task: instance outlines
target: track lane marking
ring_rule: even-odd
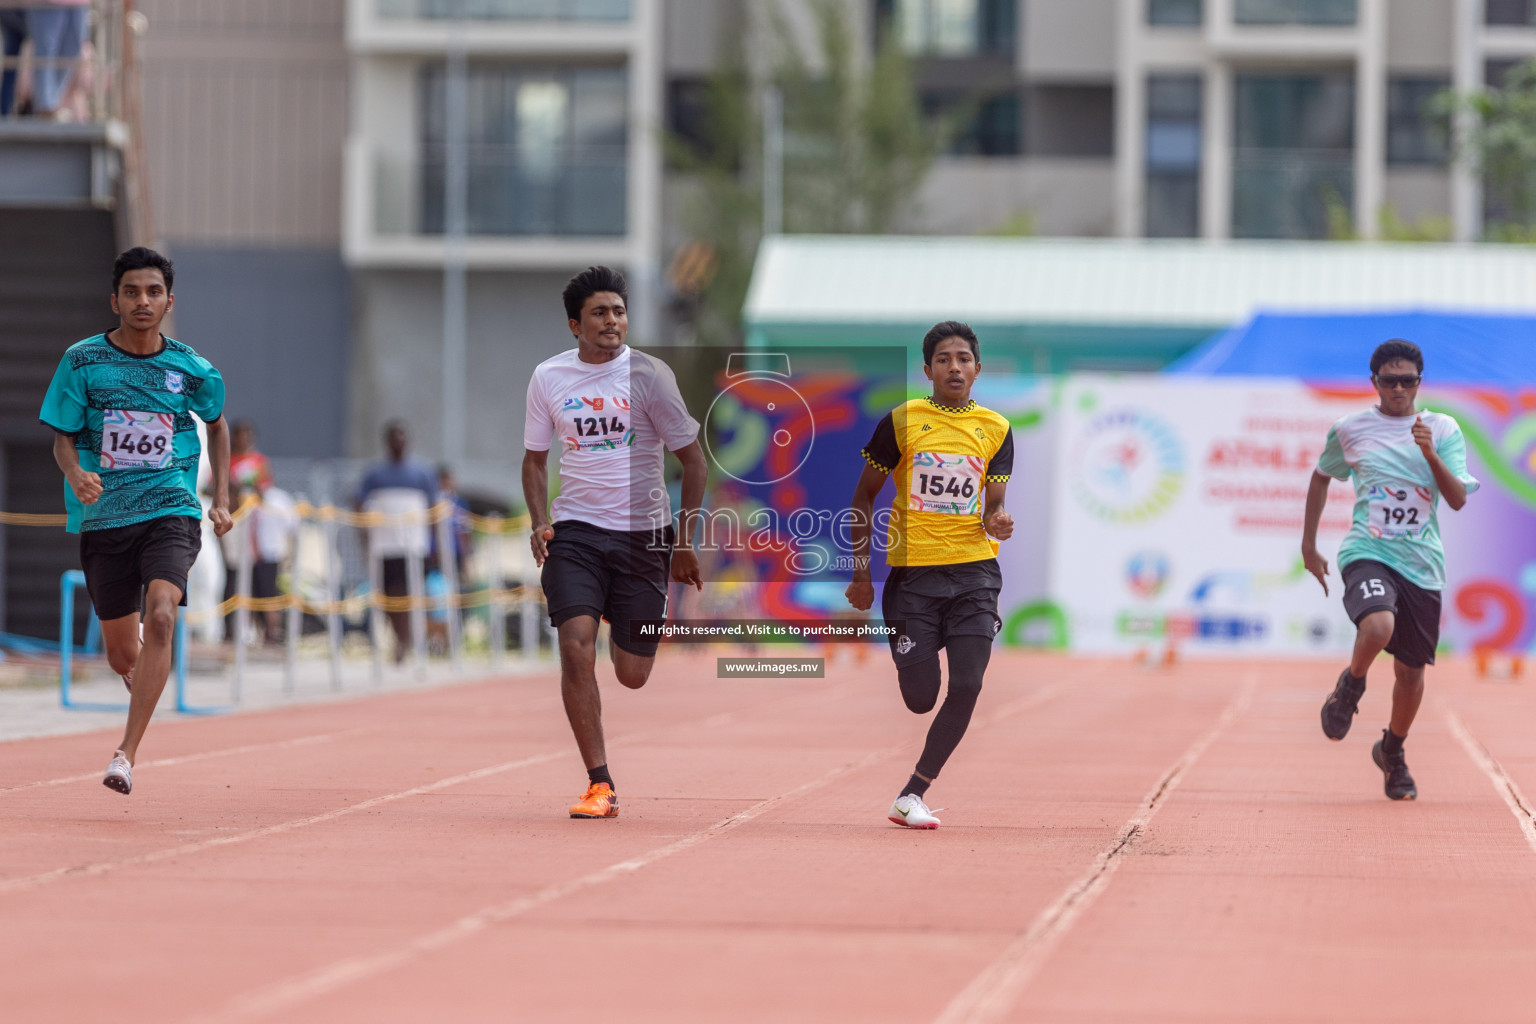
[[[873,751],[861,759],[840,766],[788,792],[767,799],[678,840],[572,880],[551,884],[536,892],[474,912],[396,948],[370,956],[350,958],[236,998],[225,1010],[191,1019],[198,1024],[223,1024],[278,1012],[397,967],[539,907],[640,870],[656,862],[709,841],[739,827],[783,803],[823,787],[846,775],[910,750],[910,743]],[[990,726],[1049,701],[1061,692],[1063,684],[1049,683],[1006,705],[972,726]]]
[[[316,734],[284,740],[255,744],[147,761],[135,766],[135,769],[172,766],[229,756],[236,756],[258,751],[279,749],[306,745],[366,731],[362,729],[351,729],[321,734]],[[88,774],[38,781],[0,788],[0,794],[85,781],[99,781],[103,773],[97,771]]]
[[[386,794],[319,814],[231,835],[217,837],[153,851],[120,860],[69,866],[31,875],[0,881],[0,895],[35,889],[60,880],[98,876],[120,868],[140,865],[275,835],[326,822],[360,811],[413,796],[421,795],[477,779],[574,755],[574,749],[550,752],[474,770],[397,793]],[[660,725],[611,740],[614,746],[626,745],[662,732],[697,725],[695,720]],[[796,698],[779,695],[765,702],[770,705]],[[840,694],[841,687],[834,687],[820,696],[824,699]],[[97,778],[95,774],[81,778]]]
[[[343,960],[290,980],[281,982],[236,999],[227,1008],[212,1015],[192,1018],[198,1024],[221,1024],[275,1013],[367,978],[401,966],[417,958],[461,941],[537,908],[616,879],[633,874],[657,862],[731,832],[785,802],[828,785],[836,779],[906,750],[905,745],[871,752],[857,761],[845,763],[794,789],[759,802],[673,842],[575,878],[550,885],[526,895],[472,912],[446,926],[382,953]]]
[[[570,756],[573,750],[546,753],[482,768],[395,793],[386,794],[319,814],[246,831],[166,848],[119,860],[72,866],[0,882],[0,895],[34,889],[65,878],[98,876],[120,868],[146,864],[280,834],[337,819],[358,812],[411,797],[430,793],[466,782]]]
[[[1199,737],[1161,777],[1109,844],[1094,859],[1087,871],[1036,917],[1028,929],[1005,948],[937,1017],[935,1024],[957,1024],[998,1020],[1007,1013],[1067,932],[1106,889],[1125,852],[1145,831],[1156,814],[1195,762],[1250,704],[1257,680],[1250,673],[1236,697],[1225,708],[1213,726]]]
[[[1454,710],[1442,704],[1441,710],[1452,734],[1470,758],[1489,779],[1518,823],[1528,844],[1536,853],[1536,805],[1526,798],[1515,782],[1479,741],[1474,738]]]

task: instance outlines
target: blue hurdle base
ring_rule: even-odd
[[[84,573],[79,570],[68,570],[61,577],[60,678],[61,707],[70,710],[110,712],[125,712],[130,708],[128,703],[81,702],[73,699],[71,690],[73,659],[76,649],[73,644],[73,631],[75,591],[85,585]],[[196,715],[214,715],[234,710],[233,706],[198,706],[187,703],[187,642],[186,609],[179,610],[175,642],[176,711],[183,714]],[[99,648],[101,637],[99,620],[92,614],[86,645],[79,651],[83,654],[93,654]]]

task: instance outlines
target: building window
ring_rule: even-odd
[[[952,155],[997,157],[1019,155],[1022,151],[1021,106],[1018,93],[1010,92],[979,98],[950,91],[925,91],[921,98],[924,114],[931,118],[960,118],[948,143],[947,152]]]
[[[1014,52],[1017,27],[1017,0],[877,0],[875,7],[878,32],[893,33],[904,51],[915,56],[957,58],[985,55],[1007,56]]]
[[[1197,237],[1199,233],[1199,190],[1202,149],[1201,111],[1202,101],[1202,81],[1198,75],[1159,75],[1148,78],[1147,95],[1145,234],[1149,237]]]
[[[1294,25],[1351,26],[1357,23],[1357,0],[1234,0],[1234,19],[1238,25]]]
[[[711,118],[709,84],[706,80],[697,78],[679,78],[668,81],[666,101],[667,127],[672,138],[699,159],[706,159],[711,152],[710,123]]]
[[[1387,162],[1396,165],[1444,165],[1448,157],[1448,138],[1443,124],[1429,112],[1429,105],[1436,95],[1450,86],[1447,78],[1395,76],[1388,81]]]
[[[559,235],[614,236],[626,234],[628,76],[623,68],[544,68],[517,66],[471,66],[468,77],[468,232],[477,235]],[[422,233],[435,234],[444,230],[443,197],[446,144],[444,67],[435,64],[422,70],[422,227]]]
[[[1531,0],[1486,0],[1485,11],[1485,24],[1493,26],[1529,26],[1536,25],[1536,3]]]
[[[1147,0],[1147,24],[1155,26],[1172,26],[1197,27],[1203,24],[1203,0]]]
[[[531,21],[629,21],[632,16],[632,0],[377,0],[379,15],[385,19],[400,18],[432,20],[449,19]]]
[[[1235,142],[1233,165],[1232,230],[1234,237],[1275,238],[1327,238],[1331,212],[1353,208],[1354,78],[1350,71],[1318,74],[1238,74],[1234,80]]]

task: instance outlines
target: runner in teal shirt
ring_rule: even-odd
[[[202,507],[195,488],[201,449],[194,416],[207,422],[214,491],[210,520],[220,537],[233,526],[229,510],[229,437],[223,416],[224,384],[216,369],[188,346],[164,337],[159,327],[174,303],[172,262],[152,250],[137,247],[120,255],[114,266],[111,305],[120,327],[73,345],[65,352],[44,400],[39,418],[55,431],[54,456],[64,476],[69,531],[80,533],[80,558],[109,663],[132,693],[124,739],[109,765],[103,784],[125,795],[132,791],[132,762],[168,677],[178,605],[185,605],[188,575],[201,547]]]
[[[1353,479],[1355,494],[1352,525],[1338,553],[1345,608],[1358,629],[1351,664],[1341,674],[1321,713],[1323,732],[1332,740],[1342,740],[1350,728],[1371,665],[1383,649],[1394,656],[1395,683],[1390,723],[1373,749],[1373,759],[1384,775],[1386,795],[1393,799],[1416,799],[1416,785],[1406,766],[1402,746],[1423,697],[1425,666],[1433,663],[1438,642],[1445,575],[1438,509],[1441,496],[1456,511],[1480,485],[1467,471],[1465,441],[1453,417],[1417,408],[1416,399],[1424,362],[1420,350],[1410,342],[1395,340],[1379,345],[1371,359],[1372,379],[1381,403],[1338,421],[1330,431],[1309,490],[1302,543],[1303,561],[1327,591],[1328,561],[1317,550],[1316,535],[1331,479]]]

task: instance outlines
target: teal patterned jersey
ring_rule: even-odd
[[[143,357],[124,351],[102,334],[78,342],[66,351],[49,386],[40,414],[41,422],[62,434],[73,437],[82,469],[100,474],[104,492],[94,505],[81,505],[66,481],[64,487],[69,532],[110,529],[172,515],[203,516],[195,485],[201,448],[193,414],[209,423],[221,417],[226,393],[219,371],[190,347],[166,337],[161,352]]]

